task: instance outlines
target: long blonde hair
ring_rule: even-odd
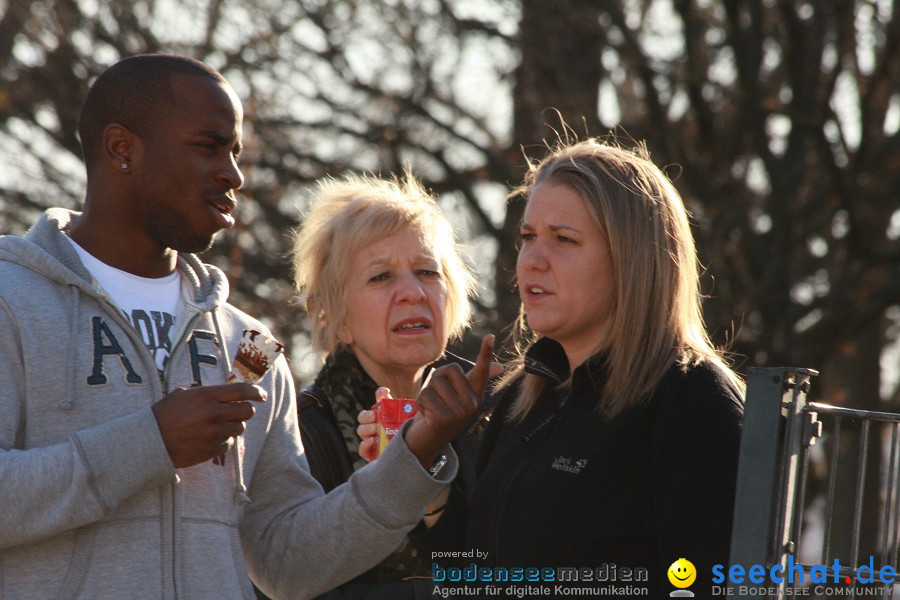
[[[740,390],[744,387],[739,377],[727,365],[722,352],[714,347],[703,323],[697,255],[684,202],[666,175],[651,160],[643,143],[631,149],[593,139],[568,144],[563,142],[539,163],[532,163],[524,181],[512,194],[527,197],[541,184],[568,186],[580,194],[596,226],[608,241],[615,280],[615,304],[611,312],[608,339],[598,340],[593,353],[604,352],[608,378],[597,407],[602,414],[611,418],[648,399],[668,369],[676,362],[684,369],[705,362],[717,365]],[[545,378],[524,372],[524,351],[538,337],[528,330],[521,306],[517,329],[517,356],[497,386],[499,390],[521,379],[518,395],[509,416],[520,420],[529,411],[548,382]]]

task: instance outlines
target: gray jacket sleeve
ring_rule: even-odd
[[[271,598],[309,598],[334,587],[373,566],[394,550],[421,519],[425,506],[456,476],[458,461],[451,448],[447,448],[448,462],[435,479],[423,468],[404,442],[402,435],[398,435],[379,459],[358,471],[345,483],[324,496],[318,483],[309,473],[299,435],[293,385],[282,373],[283,390],[273,429],[269,432],[264,449],[254,470],[249,490],[252,501],[246,511],[240,527],[245,556],[254,582]]]

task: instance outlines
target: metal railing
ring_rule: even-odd
[[[798,368],[750,369],[738,474],[730,564],[740,566],[728,583],[728,597],[739,599],[829,598],[900,597],[900,579],[897,575],[900,529],[900,414],[851,409],[808,401],[808,395],[815,370]],[[867,481],[873,456],[882,466],[875,481]],[[755,581],[749,579],[749,569],[758,564]]]

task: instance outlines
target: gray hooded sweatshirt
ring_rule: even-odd
[[[97,285],[61,232],[79,218],[77,213],[51,208],[24,237],[0,236],[0,455],[0,597],[5,600],[45,598],[123,599],[130,598],[213,600],[254,597],[248,573],[264,592],[275,598],[307,598],[332,587],[379,562],[420,519],[425,506],[456,473],[456,458],[448,448],[449,463],[435,479],[426,473],[398,435],[383,456],[326,496],[309,473],[299,436],[292,379],[283,356],[261,382],[269,399],[258,405],[240,441],[225,457],[224,465],[213,461],[175,470],[165,448],[150,406],[175,388],[225,383],[242,331],[248,327],[268,333],[263,325],[226,303],[228,284],[222,272],[190,255],[179,256],[183,302],[178,312],[170,357],[162,376],[139,334]]]

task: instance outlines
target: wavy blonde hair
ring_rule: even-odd
[[[292,257],[295,290],[301,295],[311,324],[313,345],[324,357],[334,351],[340,343],[338,332],[347,315],[347,293],[345,284],[350,266],[357,253],[377,241],[407,229],[416,233],[427,247],[433,248],[439,260],[447,293],[446,320],[450,339],[460,336],[471,320],[470,298],[475,288],[474,277],[462,258],[462,250],[455,238],[453,230],[433,198],[411,174],[400,178],[384,179],[372,176],[349,175],[338,179],[329,178],[319,182],[312,207],[295,233]]]
[[[684,369],[703,362],[716,364],[739,389],[744,389],[741,380],[727,365],[723,353],[712,345],[703,322],[697,255],[684,202],[670,180],[651,160],[644,143],[632,149],[594,139],[571,143],[561,142],[543,161],[532,163],[522,185],[510,194],[528,197],[540,184],[569,186],[581,196],[595,225],[608,240],[615,281],[615,303],[611,311],[608,339],[598,340],[593,353],[605,352],[608,378],[597,408],[602,414],[611,418],[649,398],[668,369],[676,362]],[[522,380],[510,417],[523,419],[547,384],[546,378],[524,372],[524,351],[539,337],[528,330],[522,306],[515,330],[517,355],[497,386],[498,390]]]

